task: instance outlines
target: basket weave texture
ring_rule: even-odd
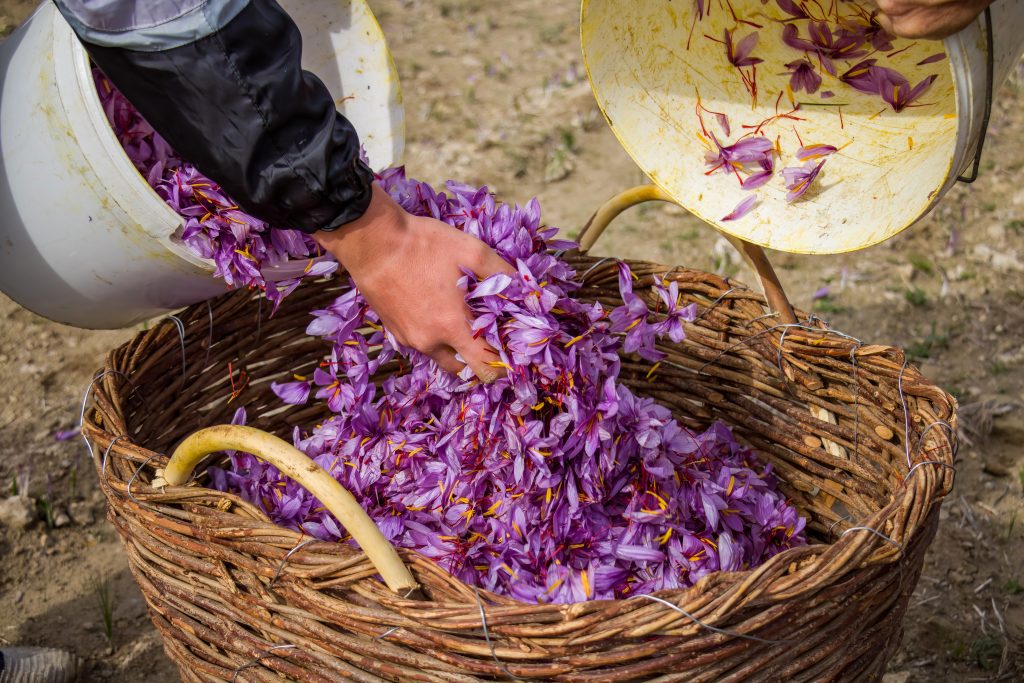
[[[656,597],[557,605],[531,605],[474,589],[410,550],[399,552],[423,588],[423,596],[398,597],[384,586],[358,547],[321,542],[275,525],[258,509],[235,496],[202,487],[204,471],[190,485],[155,489],[149,483],[176,443],[196,429],[227,422],[238,405],[246,406],[250,424],[289,439],[293,425],[307,427],[326,414],[321,406],[281,406],[269,382],[313,371],[326,349],[322,341],[303,336],[310,309],[323,307],[342,291],[339,286],[304,286],[289,298],[272,320],[258,298],[239,291],[180,312],[184,335],[168,320],[111,352],[93,387],[84,427],[108,504],[108,517],[120,534],[155,625],[184,680],[465,681],[523,678],[569,681],[798,681],[878,679],[901,639],[902,619],[938,522],[939,504],[953,486],[955,401],[928,381],[894,348],[861,343],[801,314],[801,326],[779,326],[761,295],[709,273],[630,261],[637,292],[654,305],[653,278],[675,279],[685,302],[697,302],[700,311],[682,343],[659,343],[668,356],[651,376],[649,364],[624,357],[622,382],[671,408],[682,424],[699,429],[720,418],[771,462],[785,492],[808,518],[809,545],[784,552],[752,571],[711,574],[690,590],[661,591]],[[568,257],[585,282],[576,297],[619,305],[615,261],[579,255]]]

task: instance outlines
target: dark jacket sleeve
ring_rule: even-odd
[[[175,150],[218,184],[247,212],[278,227],[296,228],[308,232],[334,229],[361,216],[370,202],[373,173],[359,158],[359,142],[352,124],[336,111],[332,97],[321,80],[300,67],[301,37],[295,24],[274,0],[200,0],[153,3],[163,8],[181,4],[161,25],[161,17],[131,15],[126,17],[89,15],[85,1],[57,0],[58,5],[80,37],[93,60]],[[107,2],[103,6],[145,6],[151,3]],[[201,16],[181,28],[190,11]]]

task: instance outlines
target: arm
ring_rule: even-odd
[[[467,308],[456,284],[462,264],[485,276],[510,267],[481,242],[439,221],[409,216],[373,183],[373,173],[359,158],[359,142],[353,126],[336,111],[330,93],[317,77],[301,68],[301,37],[295,24],[274,0],[163,0],[159,2],[56,0],[58,7],[81,38],[92,59],[174,149],[222,187],[247,212],[277,226],[295,228],[310,233],[343,264],[398,340],[430,355],[453,373],[462,367],[453,354],[459,351],[482,380],[498,376],[486,362],[494,353],[470,334]]]

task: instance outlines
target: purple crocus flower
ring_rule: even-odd
[[[718,152],[706,152],[705,159],[708,175],[720,170],[727,173],[735,173],[739,178],[739,172],[749,173],[749,177],[741,180],[741,186],[745,189],[753,189],[762,185],[770,178],[774,170],[774,159],[775,147],[771,140],[763,136],[752,136],[741,139],[730,145],[723,146],[713,133],[709,135]]]
[[[822,159],[820,162],[809,161],[800,167],[793,167],[785,168],[782,172],[786,187],[788,191],[786,198],[788,202],[792,202],[803,195],[814,181],[820,172],[826,160]]]
[[[820,87],[822,80],[812,64],[808,59],[805,58],[785,64],[786,68],[790,70],[790,87],[794,92],[798,92],[802,90],[810,94],[814,94]]]
[[[893,37],[884,30],[878,22],[875,14],[851,18],[841,19],[839,32],[841,36],[866,45],[870,44],[873,50],[880,52],[887,52],[893,49]]]
[[[882,98],[898,114],[908,107],[913,105],[922,95],[926,93],[937,78],[934,74],[927,77],[913,87],[900,75],[898,79],[893,76],[894,72],[888,70],[883,74],[879,74],[878,85]]]
[[[755,30],[734,44],[732,35],[733,31],[729,29],[724,29],[724,41],[726,49],[726,55],[729,63],[738,68],[760,64],[764,60],[751,55],[758,41],[758,34]]]
[[[783,31],[783,41],[789,46],[802,51],[816,55],[821,62],[822,68],[831,75],[835,75],[836,71],[833,61],[838,59],[845,60],[857,58],[865,55],[866,51],[862,49],[863,41],[854,36],[841,32],[833,33],[829,24],[824,21],[809,21],[808,26],[809,39],[802,38],[796,25],[791,23],[785,25]]]
[[[697,310],[695,304],[682,305],[677,282],[672,280],[667,286],[661,283],[655,284],[655,289],[665,307],[663,312],[665,316],[664,320],[651,326],[657,336],[667,336],[674,342],[681,342],[685,337],[682,322],[692,322],[696,317]]]
[[[879,94],[879,83],[878,79],[880,72],[876,66],[877,59],[866,59],[856,64],[838,77],[841,81],[859,91],[870,94]]]
[[[793,18],[796,19],[805,19],[809,17],[803,4],[796,2],[796,0],[775,0],[778,7]]]

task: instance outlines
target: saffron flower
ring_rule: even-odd
[[[841,81],[862,92],[879,95],[897,114],[911,106],[928,90],[937,78],[937,75],[930,75],[912,87],[907,79],[900,73],[887,67],[878,66],[875,59],[867,59],[855,65],[839,77]]]
[[[912,87],[902,76],[898,79],[890,78],[887,74],[879,78],[879,86],[882,98],[898,114],[908,107],[913,105],[922,95],[926,93],[937,78],[934,74],[927,77]]]
[[[810,94],[814,94],[820,87],[822,79],[815,69],[813,65],[808,59],[805,58],[785,64],[786,68],[790,70],[790,87],[794,92],[798,92],[802,90]]]
[[[795,49],[816,55],[820,61],[823,69],[833,76],[837,73],[833,60],[848,60],[863,56],[868,53],[863,48],[863,41],[857,37],[840,31],[834,34],[828,23],[824,21],[811,21],[807,24],[809,39],[802,38],[796,25],[791,23],[785,25],[783,32],[783,42]]]
[[[760,64],[764,60],[751,55],[758,41],[758,34],[755,30],[749,34],[738,42],[734,44],[732,35],[733,31],[729,29],[724,29],[724,41],[726,48],[726,53],[728,61],[734,66],[738,68]]]
[[[816,162],[809,161],[800,167],[794,167],[784,168],[782,172],[786,187],[788,191],[786,198],[788,202],[794,201],[803,195],[808,189],[817,177],[825,163],[826,159]]]
[[[803,19],[810,18],[804,6],[794,0],[775,0],[778,7],[795,19]]]
[[[705,160],[709,175],[721,169],[725,172],[735,174],[744,189],[753,189],[762,185],[770,178],[774,170],[774,159],[775,147],[773,142],[764,136],[752,136],[741,139],[735,143],[723,146],[712,132],[709,136],[718,152],[710,151],[706,153]],[[741,172],[749,174],[746,180],[740,176]]]

